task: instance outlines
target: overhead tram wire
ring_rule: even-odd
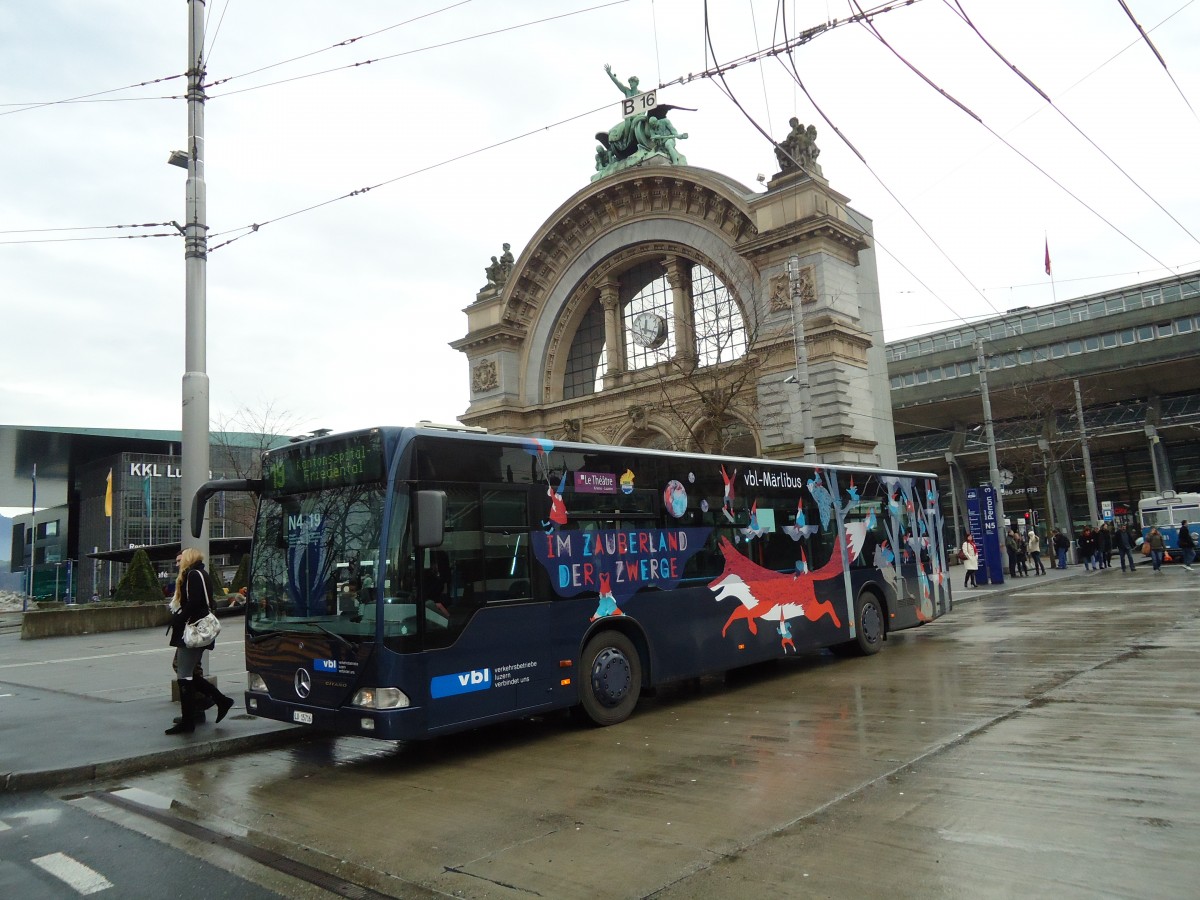
[[[360,35],[342,40],[326,47],[263,66],[253,70],[218,80],[205,87],[210,88],[237,79],[260,73],[267,70],[292,63],[358,42],[435,15],[457,7],[465,5],[474,0],[459,0],[454,3],[436,10]]]
[[[208,248],[210,253],[224,247],[269,225],[354,197],[360,196],[374,190],[514,142],[602,111],[611,107],[611,102],[587,111],[466,152],[371,185],[354,190],[342,195],[256,223],[210,234],[210,240],[216,237],[237,232],[245,232]]]
[[[819,108],[803,84],[796,70],[795,75],[798,84],[823,118],[858,156],[868,170],[909,216],[938,250],[984,301],[997,315],[1005,316],[948,255],[875,172],[862,156]],[[885,252],[949,311],[974,332],[977,327],[934,291],[905,264],[873,235],[873,244]],[[713,70],[722,83],[719,87],[755,128],[774,146],[779,147],[771,136],[761,127],[736,99],[724,78],[723,67],[715,66]],[[704,24],[706,41],[715,61],[716,55],[711,40],[706,1]],[[1046,360],[1048,364],[1066,374],[1065,368],[1051,360]],[[799,168],[799,162],[784,148],[784,152]],[[795,61],[789,48],[788,57],[795,70]],[[856,220],[855,225],[865,231],[865,223]],[[863,13],[860,20],[869,21],[868,14]],[[853,211],[846,207],[846,213],[853,218]],[[1163,266],[1168,272],[1172,269]]]
[[[861,24],[908,68],[936,92],[968,115],[998,140],[1028,163],[1065,193],[1154,261],[1165,270],[1172,271],[1165,263],[1123,231],[1114,223],[1065,186],[1029,157],[996,131],[979,116],[935,83],[901,54],[885,39],[874,25],[867,17],[863,15],[860,19]],[[857,8],[858,0],[849,0]]]
[[[208,25],[212,12],[212,6],[209,7],[205,22],[204,34],[200,44],[202,48],[208,48],[203,50],[203,61],[206,67],[209,61],[222,26],[226,14],[232,0],[225,0],[225,4],[221,13],[214,33],[210,43],[207,38]]]
[[[1002,314],[944,250],[871,167],[862,155],[820,108],[800,79],[797,71],[795,75],[797,83],[826,123],[830,126],[863,163],[868,170],[937,249],[995,313]],[[697,77],[710,77],[715,74],[721,83],[718,87],[742,113],[756,130],[774,147],[780,147],[771,136],[745,109],[734,96],[724,77],[724,72],[732,66],[715,65],[713,69]],[[973,327],[963,315],[940,296],[893,254],[873,234],[872,238],[875,245],[886,252],[912,277],[948,310],[969,327]],[[794,41],[785,38],[786,53],[794,68],[795,64],[791,54],[794,47],[806,42],[827,29],[822,25],[807,30]],[[707,44],[706,53],[711,52],[715,61],[715,49],[712,44],[708,18],[708,5],[706,0],[704,8],[704,27]],[[786,149],[780,148],[799,169],[800,164]],[[846,22],[876,14],[875,10],[869,13],[862,13]],[[904,4],[890,4],[886,11],[911,4],[914,0]],[[861,229],[863,223],[856,223]]]
[[[24,102],[16,103],[12,102],[0,103],[0,106],[14,106],[19,108],[0,111],[0,117],[56,105],[91,102],[129,102],[143,100],[179,99],[173,96],[124,98],[110,98],[106,100],[97,100],[93,99],[104,95],[160,83],[186,77],[186,73],[179,73],[174,75],[162,77],[124,86],[52,101]]]
[[[956,13],[990,50],[1023,81],[1107,160],[1136,188],[1153,203],[1199,245],[1200,240],[1177,218],[1154,197],[1068,116],[1063,112],[1045,92],[1014,64],[1005,57],[980,31],[967,14],[958,0],[943,0],[946,6]]]
[[[609,0],[609,2],[540,19],[533,20],[435,44],[364,60],[328,69],[282,79],[245,88],[208,95],[208,99],[217,99],[337,72],[361,67],[435,49],[439,49],[482,38],[510,32],[534,25],[541,24],[630,2],[630,0]],[[220,79],[204,87],[208,89],[242,76],[231,76],[230,78]]]
[[[1192,113],[1194,118],[1200,119],[1187,97],[1169,69],[1165,60],[1146,32],[1142,27],[1124,0],[1117,0],[1139,33],[1142,39],[1155,55],[1185,104]]]

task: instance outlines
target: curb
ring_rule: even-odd
[[[224,739],[191,742],[175,748],[130,757],[56,769],[6,773],[0,776],[0,794],[54,788],[87,782],[117,778],[140,773],[175,767],[190,762],[219,758],[251,750],[266,749],[295,742],[297,734],[306,733],[316,736],[321,734],[302,727],[285,727],[267,732]]]

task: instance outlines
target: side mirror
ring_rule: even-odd
[[[199,487],[193,499],[190,514],[190,524],[193,537],[198,538],[202,533],[208,499],[214,494],[224,491],[235,491],[262,492],[264,482],[260,479],[221,479],[208,481]]]
[[[416,501],[415,508],[416,516],[415,543],[417,547],[436,547],[442,545],[444,538],[445,519],[448,503],[446,492],[438,490],[421,490],[416,492]]]

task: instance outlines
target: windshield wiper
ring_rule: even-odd
[[[342,635],[327,628],[319,622],[308,622],[302,624],[308,624],[313,626],[330,636],[340,641],[348,648],[354,649],[354,644]]]

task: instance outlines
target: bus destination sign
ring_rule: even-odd
[[[381,438],[378,431],[319,441],[277,451],[269,457],[265,474],[268,489],[273,493],[286,494],[341,487],[383,481],[385,474]]]

